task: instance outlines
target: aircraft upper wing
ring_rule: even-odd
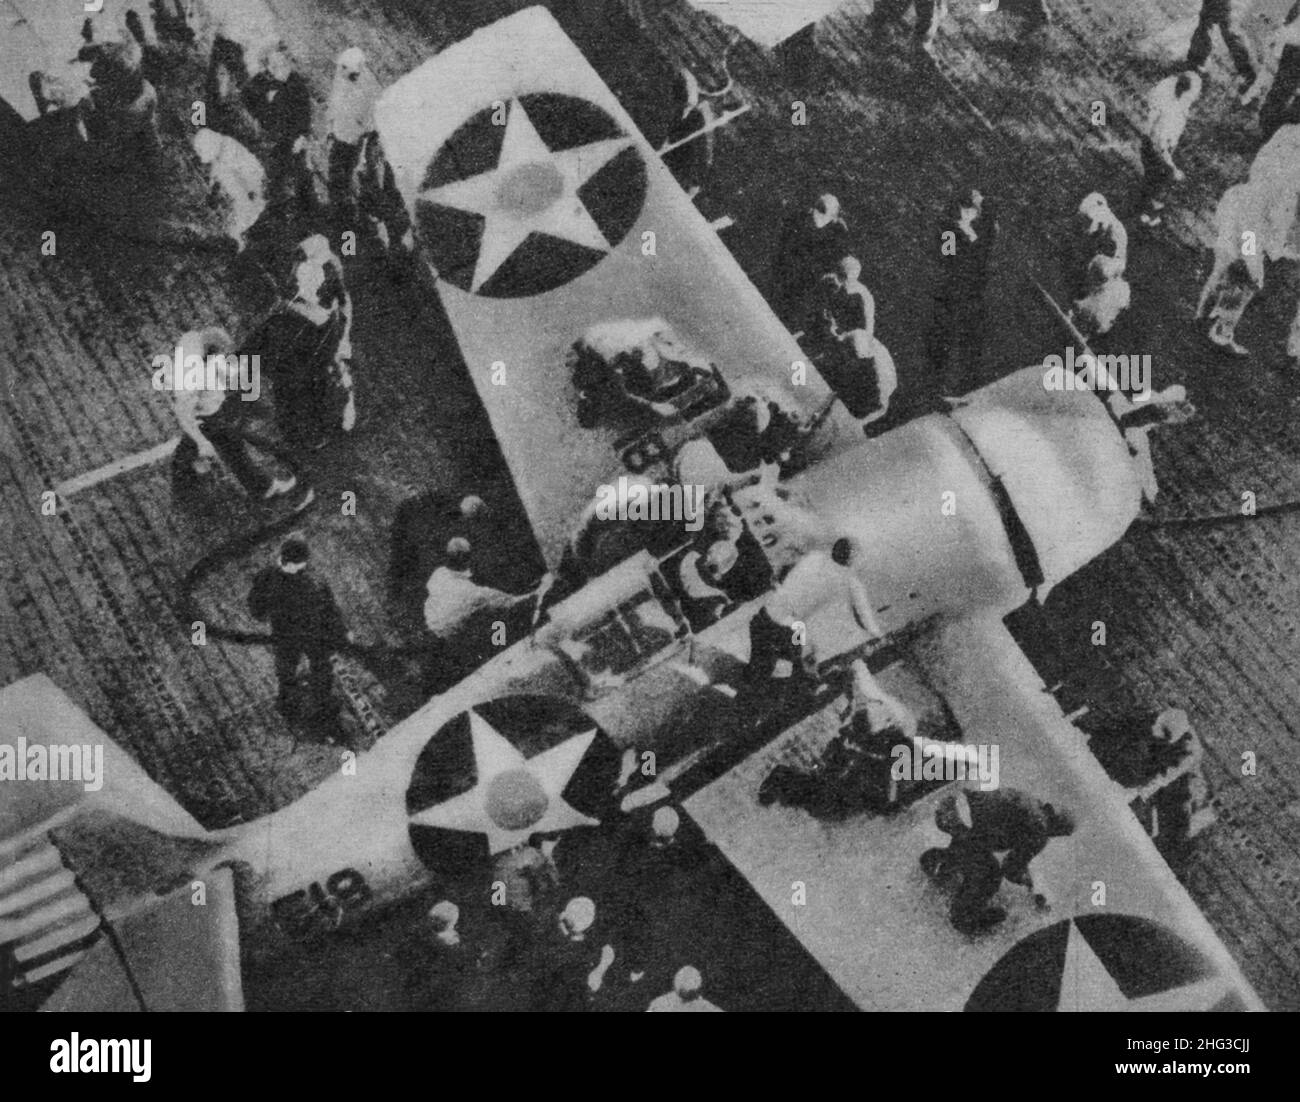
[[[193,885],[188,884],[171,893],[156,906],[113,923],[113,937],[99,939],[74,968],[69,976],[41,1008],[46,1011],[239,1011],[244,1009],[240,964],[239,931],[232,871],[224,868],[204,874],[202,903],[198,902]]]
[[[553,566],[597,487],[628,473],[614,444],[620,435],[612,426],[580,427],[566,354],[592,325],[623,319],[663,319],[686,345],[717,366],[730,389],[753,384],[810,418],[825,410],[831,392],[810,367],[803,377],[791,369],[806,357],[603,82],[548,12],[535,6],[493,24],[442,52],[388,88],[376,107],[376,124],[461,351],[496,433],[545,558]],[[822,433],[828,449],[861,441],[860,429],[840,406]]]

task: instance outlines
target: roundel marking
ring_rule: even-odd
[[[577,826],[594,825],[612,812],[611,802],[620,759],[619,751],[594,722],[571,701],[538,695],[517,695],[491,700],[452,717],[435,732],[418,756],[406,795],[409,836],[419,858],[433,870],[447,872],[469,868],[528,839],[533,833],[554,834]]]
[[[503,126],[498,112],[488,107],[474,115],[452,134],[431,160],[417,196],[415,214],[421,238],[440,277],[463,290],[490,297],[525,297],[551,291],[585,274],[616,248],[639,218],[648,191],[645,166],[633,140],[606,111],[585,99],[554,93],[533,93],[509,100]]]
[[[1168,929],[1148,919],[1129,915],[1085,915],[1053,924],[1024,938],[1005,954],[978,983],[965,1006],[965,1011],[1010,1011],[1017,1012],[1149,1010],[1245,1010],[1239,996],[1200,951]]]

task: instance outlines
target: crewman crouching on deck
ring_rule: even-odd
[[[1076,827],[1072,815],[1015,788],[998,788],[990,790],[963,789],[947,797],[936,810],[935,824],[953,839],[946,849],[928,849],[921,857],[922,868],[930,877],[954,873],[961,879],[952,901],[950,915],[954,927],[964,933],[973,934],[991,929],[1007,918],[1005,908],[989,905],[1004,879],[1034,890],[1029,864],[1046,846],[1052,837],[1070,836]],[[1047,904],[1043,896],[1035,894],[1035,903],[1041,907]],[[1001,863],[996,855],[1000,852],[1007,852]]]
[[[308,573],[309,548],[305,540],[295,535],[282,544],[277,565],[264,568],[256,577],[249,595],[249,610],[254,619],[270,622],[276,676],[279,684],[278,707],[287,718],[326,719],[331,708],[331,655],[352,639],[328,583]],[[299,703],[297,673],[300,660],[305,657],[308,664],[307,699],[305,708]]]
[[[446,691],[484,661],[500,624],[503,642],[511,641],[503,633],[514,629],[517,610],[541,600],[553,581],[551,574],[546,574],[536,589],[517,595],[477,583],[471,575],[472,550],[468,540],[457,536],[448,543],[445,564],[434,570],[426,585],[427,596],[424,606],[424,620],[431,638],[424,669],[424,692],[430,696]]]

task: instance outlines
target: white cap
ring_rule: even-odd
[[[1099,192],[1088,193],[1080,203],[1078,210],[1080,214],[1086,215],[1094,220],[1099,220],[1111,211],[1106,198]]]
[[[459,907],[453,902],[449,900],[442,900],[433,906],[428,913],[428,917],[439,932],[445,931],[454,928],[458,921],[460,914]]]
[[[1154,737],[1162,741],[1176,742],[1191,731],[1190,719],[1184,710],[1176,708],[1170,708],[1161,712],[1155,720],[1152,731]]]
[[[673,990],[680,997],[684,999],[690,999],[698,996],[702,987],[702,976],[698,969],[693,966],[687,965],[678,970],[674,977],[673,984]]]
[[[680,817],[677,811],[669,806],[660,806],[654,813],[652,819],[652,831],[657,838],[664,839],[669,839],[674,836],[680,824]]]
[[[196,154],[203,163],[210,164],[216,159],[221,145],[221,135],[209,128],[204,127],[196,131],[191,142]]]
[[[360,47],[352,46],[343,50],[336,58],[336,65],[339,69],[350,72],[358,72],[364,67],[366,60],[364,51]]]
[[[322,234],[313,234],[305,238],[298,246],[306,259],[323,262],[329,259],[331,255],[330,241]]]
[[[568,932],[576,934],[584,933],[594,923],[596,911],[595,903],[589,898],[580,896],[572,899],[567,903],[560,917],[560,923]]]
[[[713,577],[720,578],[726,575],[735,565],[739,557],[739,553],[736,546],[730,539],[720,539],[711,544],[706,552],[705,561],[707,568]]]

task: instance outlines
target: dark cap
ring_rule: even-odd
[[[294,536],[287,539],[283,544],[280,551],[280,561],[285,564],[292,564],[307,563],[309,556],[309,548],[306,540],[299,536]]]

